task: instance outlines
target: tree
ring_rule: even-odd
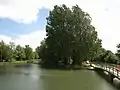
[[[107,51],[103,48],[99,48],[98,53],[96,55],[95,61],[101,62],[105,62],[104,58],[106,57],[106,53]]]
[[[40,52],[41,54],[40,50],[40,46],[37,46],[36,50],[35,48],[35,52],[37,52],[39,59],[40,57]]]
[[[45,40],[41,41],[40,47],[39,45],[36,49],[36,51],[40,59],[45,59],[46,55],[45,57],[46,53],[45,55],[46,45]]]
[[[15,51],[14,50],[15,57],[18,61],[19,60],[25,59],[25,53],[24,48],[19,45],[17,45]]]
[[[119,58],[120,60],[120,44],[119,44],[115,47],[117,47],[117,53],[116,54]]]
[[[94,27],[91,24],[91,18],[89,14],[81,10],[78,5],[72,7],[72,9],[71,9],[65,6],[67,5],[58,6],[56,5],[52,11],[50,11],[48,19],[47,17],[47,22],[46,29],[47,37],[45,40],[45,47],[43,50],[47,52],[45,53],[47,57],[46,60],[48,62],[57,65],[61,62],[65,64],[63,65],[68,65],[70,62],[71,57],[73,61],[73,65],[81,63],[81,62],[87,58],[88,59],[89,59],[94,55],[95,55],[99,47],[101,47],[101,40],[99,40],[97,36],[97,32],[96,32]],[[94,47],[97,46],[96,48]]]
[[[10,55],[11,53],[10,57],[11,61],[13,59],[15,55],[14,56],[15,47],[15,43],[14,42],[10,42],[9,45],[9,46],[11,50]]]
[[[100,55],[98,55],[100,56],[96,58],[96,62],[97,61],[104,63],[112,63],[116,64],[118,60],[118,57],[115,55],[117,54],[115,54],[111,51],[110,50],[106,50],[103,48],[102,47]]]
[[[33,52],[32,48],[28,45],[25,45],[24,52],[25,50],[25,56],[26,60],[29,60],[33,58]]]
[[[91,50],[90,53],[87,58],[89,59],[87,60],[95,61],[99,56],[100,58],[100,54],[101,56],[104,52],[104,49],[102,48],[102,44],[100,39],[96,40],[96,41],[93,46],[92,48],[91,46]]]
[[[4,41],[1,41],[0,44],[0,60],[3,61],[3,60],[8,61],[10,58],[11,60],[11,52],[12,54],[10,46],[4,43]]]
[[[35,51],[33,53],[33,59],[38,59],[39,57],[38,53]]]
[[[112,63],[117,64],[118,58],[116,55],[109,50],[107,50],[105,60],[106,63]]]

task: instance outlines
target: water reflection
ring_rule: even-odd
[[[0,90],[116,90],[115,88],[108,83],[103,79],[97,75],[94,71],[81,70],[75,71],[70,71],[54,70],[50,70],[42,69],[38,66],[40,65],[30,65],[30,64],[26,66],[25,65],[11,66],[4,68],[0,68]]]

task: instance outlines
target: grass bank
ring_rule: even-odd
[[[38,64],[38,61],[36,60],[25,60],[23,61],[22,59],[21,61],[17,61],[7,62],[0,62],[0,66],[5,66],[13,64],[28,64],[26,63],[34,64]]]

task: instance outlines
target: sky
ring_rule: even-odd
[[[4,43],[9,43],[11,41],[15,42],[16,45],[19,44],[23,46],[27,44],[29,44],[32,48],[36,48],[45,37],[45,32],[46,18],[49,14],[49,11],[52,10],[54,5],[58,5],[65,4],[70,7],[74,5],[78,4],[80,8],[84,11],[89,13],[92,18],[92,23],[98,32],[98,36],[101,40],[102,38],[102,44],[103,48],[116,52],[116,46],[119,42],[120,44],[120,24],[120,1],[118,0],[48,0],[50,1],[46,0],[0,0],[0,40],[4,40],[6,42]]]

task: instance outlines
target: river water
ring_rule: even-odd
[[[96,73],[94,71],[84,70],[79,70],[75,71],[71,70],[70,71],[58,70],[53,70],[41,69],[39,65],[31,64],[27,64],[29,65],[17,65],[4,67],[0,67],[0,90],[117,90]]]

